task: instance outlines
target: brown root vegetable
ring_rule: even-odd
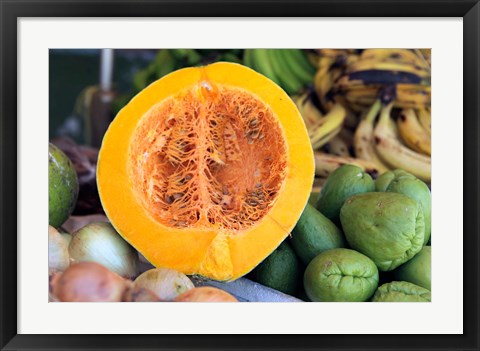
[[[131,282],[110,271],[100,264],[93,262],[81,262],[72,265],[61,274],[53,283],[53,294],[59,301],[68,302],[120,302],[125,293],[131,284]]]
[[[197,287],[181,294],[174,300],[177,302],[239,302],[236,298],[227,292],[217,288],[211,287]]]

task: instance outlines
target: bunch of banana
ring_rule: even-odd
[[[394,102],[394,108],[411,108],[418,109],[430,106],[431,100],[431,88],[430,84],[431,74],[429,63],[419,50],[399,49],[365,49],[352,61],[347,63],[341,76],[335,80],[331,94],[342,96],[347,105],[355,111],[361,112],[369,108],[377,98],[382,88],[386,85],[396,85],[396,98]]]
[[[387,105],[383,105],[380,112],[379,120],[374,129],[375,150],[383,161],[388,164],[391,168],[399,168],[411,173],[429,183],[431,179],[431,160],[430,156],[423,154],[411,149],[404,144],[401,139],[396,125],[391,116],[393,102]]]
[[[354,143],[355,155],[359,158],[370,161],[376,165],[380,173],[396,168],[400,168],[415,175],[426,182],[431,181],[431,160],[430,155],[431,151],[430,134],[421,124],[414,109],[401,109],[395,124],[392,114],[393,102],[386,102],[379,98],[371,106],[359,124],[355,132]],[[375,125],[376,116],[380,117]]]
[[[299,49],[244,49],[243,64],[266,76],[279,85],[290,95],[296,94],[311,83],[316,70],[303,50]]]
[[[431,121],[430,50],[412,49],[382,49],[348,50],[318,49],[316,53],[317,71],[314,78],[314,88],[320,102],[319,107],[327,117],[334,106],[342,105],[347,112],[341,129],[323,145],[317,156],[316,173],[320,180],[340,165],[347,162],[361,166],[366,161],[374,176],[392,169],[402,168],[416,175],[426,181],[430,181],[431,161],[430,125]]]

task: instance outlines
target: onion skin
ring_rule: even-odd
[[[128,289],[124,295],[123,300],[123,301],[128,302],[160,302],[162,301],[155,293],[148,289],[136,286],[133,285],[130,289]]]
[[[68,244],[59,232],[53,227],[49,225],[48,234],[48,256],[49,274],[64,271],[70,264],[70,260],[68,248]]]
[[[102,222],[90,223],[74,233],[68,249],[73,262],[94,261],[125,278],[131,279],[138,274],[138,254],[136,250],[119,235],[110,223]]]
[[[100,264],[93,262],[81,262],[72,265],[61,274],[53,283],[53,293],[54,297],[63,302],[121,302],[123,297],[129,286],[129,281],[110,271]]]
[[[194,285],[190,279],[184,274],[175,270],[166,268],[154,268],[144,272],[136,278],[134,282],[135,286],[148,289],[155,293],[159,298],[165,301],[172,301],[179,295],[189,290],[194,288]]]
[[[175,298],[174,302],[239,302],[235,297],[223,290],[217,288],[204,286],[206,287],[199,287],[195,288],[183,293]]]

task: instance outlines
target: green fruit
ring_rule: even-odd
[[[263,285],[264,285],[282,292],[286,294],[292,295],[296,293],[300,285],[302,274],[301,265],[295,253],[287,242],[284,242],[275,250],[251,272],[251,279]]]
[[[311,192],[310,196],[309,197],[308,203],[313,206],[315,206],[316,205],[319,194],[319,192]]]
[[[49,146],[49,224],[56,228],[60,227],[67,219],[73,211],[76,204],[79,188],[77,174],[73,165],[69,158],[59,149],[54,145],[50,143]]]
[[[408,261],[422,249],[424,241],[424,223],[423,212],[418,202],[402,194],[386,192],[373,192],[353,196],[346,201],[341,210],[340,218],[347,241],[350,247],[366,255],[373,260],[381,271],[389,271]]]
[[[340,223],[339,217],[341,208],[346,199],[356,194],[371,192],[375,190],[375,185],[373,180],[370,175],[357,166],[348,164],[338,168],[330,175],[322,188],[318,197],[316,207],[319,211],[336,224]]]
[[[395,174],[391,171],[387,171],[378,177],[375,181],[375,190],[378,192],[385,192],[387,188],[391,181],[395,178]]]
[[[374,262],[364,255],[356,251],[344,248],[340,248],[323,252],[312,260],[305,270],[304,279],[304,286],[307,296],[313,301],[337,301],[358,302],[367,301],[373,294],[378,285],[379,277],[378,270]]]
[[[427,289],[431,291],[431,246],[424,246],[421,251],[417,254],[410,260],[397,268],[393,272],[395,280],[405,281],[410,282],[417,285]]]
[[[401,281],[395,281],[388,283],[384,284],[378,288],[373,297],[371,301],[374,302],[431,302],[431,292],[425,288],[421,287],[409,282]]]
[[[428,242],[431,232],[431,194],[429,188],[424,182],[412,175],[402,170],[393,170],[395,171],[386,172],[376,180],[376,186],[377,190],[384,189],[379,191],[381,191],[401,193],[417,201],[422,207],[425,223],[425,229],[424,246]]]
[[[311,205],[307,204],[299,220],[293,230],[290,242],[297,254],[305,265],[309,264],[312,259],[322,252],[331,249],[345,247],[346,242],[343,234],[339,228],[331,221]]]

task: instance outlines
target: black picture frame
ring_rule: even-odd
[[[1,254],[0,343],[2,350],[56,350],[60,349],[91,350],[104,349],[119,350],[130,349],[134,350],[229,349],[260,349],[377,350],[479,350],[479,344],[479,245],[479,195],[478,188],[479,166],[479,100],[480,5],[478,0],[345,0],[255,1],[133,0],[112,1],[66,0],[62,1],[34,0],[0,0],[1,30],[0,46],[1,50],[0,139],[0,195],[0,246]],[[17,193],[17,137],[17,94],[17,19],[22,17],[178,17],[463,17],[463,43],[464,165],[464,269],[463,273],[464,333],[460,335],[214,335],[29,335],[17,333]]]

